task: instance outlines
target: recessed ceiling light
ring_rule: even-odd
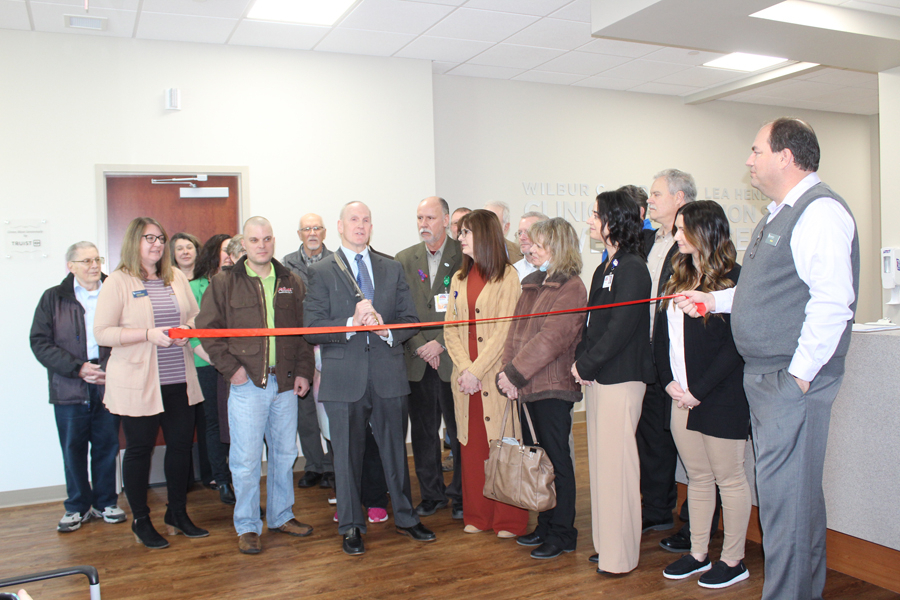
[[[772,57],[738,52],[735,52],[703,64],[702,66],[747,72],[752,72],[779,64],[789,60],[785,58]]]
[[[328,26],[334,25],[337,21],[361,0],[256,0],[247,17],[248,19]]]

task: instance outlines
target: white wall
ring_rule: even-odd
[[[64,251],[74,240],[103,238],[94,165],[229,165],[249,168],[249,212],[269,217],[274,222],[278,257],[297,249],[297,219],[308,210],[322,214],[330,231],[326,243],[333,248],[339,242],[335,225],[341,204],[364,199],[373,209],[375,247],[393,253],[416,242],[414,217],[394,218],[398,201],[410,205],[435,191],[431,68],[428,62],[307,52],[7,31],[0,31],[0,156],[0,220],[46,218],[50,239],[48,259],[0,259],[0,276],[9,289],[3,302],[4,343],[0,349],[0,418],[4,427],[0,442],[0,492],[63,484],[64,478],[52,408],[47,402],[46,372],[29,352],[28,335],[33,312],[42,291],[65,276]],[[181,88],[183,111],[163,111],[163,89]]]
[[[898,183],[896,170],[900,165],[900,67],[879,74],[880,136],[881,185],[882,197],[888,200],[881,203],[881,231],[884,247],[900,247],[900,201],[900,187]],[[900,324],[900,307],[884,305],[884,316],[896,323]],[[884,291],[884,301],[890,300],[890,292]]]

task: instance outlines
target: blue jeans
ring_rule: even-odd
[[[67,500],[63,503],[67,512],[78,512],[84,515],[92,507],[100,510],[117,504],[116,483],[116,459],[119,449],[118,435],[120,419],[108,411],[102,401],[102,387],[88,383],[90,401],[82,404],[53,405],[64,463],[67,493]],[[90,481],[88,475],[88,450],[90,444]]]
[[[268,447],[267,500],[267,524],[269,528],[277,528],[293,518],[292,508],[294,503],[293,465],[298,455],[296,440],[297,436],[297,400],[292,390],[279,393],[275,375],[270,375],[265,389],[258,388],[250,381],[238,386],[231,385],[228,403],[228,417],[231,439],[229,458],[236,503],[234,511],[234,524],[238,535],[251,532],[262,534],[262,522],[259,515],[261,462],[264,436]]]

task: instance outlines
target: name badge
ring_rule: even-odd
[[[436,312],[447,312],[449,303],[449,294],[447,293],[436,294],[434,298],[435,300],[435,308]]]
[[[148,295],[148,291],[146,290],[140,290],[132,292],[133,297],[136,298],[147,297]]]
[[[769,233],[766,239],[766,244],[774,246],[776,246],[780,239],[780,236],[772,233]]]
[[[609,274],[604,277],[602,288],[607,289],[611,289],[611,285],[613,281],[613,274]]]

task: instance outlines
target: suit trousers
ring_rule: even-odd
[[[448,497],[457,503],[462,501],[461,490],[461,474],[454,404],[450,382],[443,382],[436,370],[427,365],[421,382],[410,381],[411,391],[409,405],[410,427],[411,439],[416,471],[422,500],[445,501]],[[442,417],[448,431],[454,465],[453,478],[450,485],[445,487],[444,477],[442,469],[442,440],[440,434],[440,426]]]
[[[756,481],[765,560],[765,579],[762,596],[764,600],[795,598],[821,599],[826,577],[826,511],[822,482],[826,447],[832,406],[843,378],[819,374],[813,380],[807,393],[803,394],[793,377],[784,369],[778,372],[761,375],[744,373],[744,385],[750,409],[754,448],[756,456]]]
[[[677,457],[676,446],[669,428],[669,421],[667,408],[672,400],[658,383],[648,384],[643,400],[641,415],[636,434],[640,468],[640,489],[643,507],[642,512],[643,518],[655,524],[672,522],[677,500],[677,491],[675,477]]]
[[[320,473],[333,472],[332,455],[323,450],[321,433],[316,408],[316,401],[311,393],[303,397],[297,397],[298,403],[298,413],[297,428],[302,453],[305,459],[305,472]]]
[[[641,409],[646,387],[643,382],[630,382],[608,385],[594,383],[585,389],[593,538],[594,549],[599,554],[598,567],[608,573],[627,573],[638,566],[641,535],[640,470],[635,433],[641,414]]]
[[[420,522],[411,502],[410,481],[406,452],[405,437],[406,423],[408,418],[407,397],[382,398],[377,395],[370,377],[365,394],[355,402],[323,402],[328,417],[330,433],[334,456],[339,533],[343,533],[356,526],[361,532],[366,533],[366,515],[361,502],[361,486],[365,449],[365,436],[366,424],[370,422],[383,464],[383,470],[390,494],[395,524],[399,527],[411,527]]]

